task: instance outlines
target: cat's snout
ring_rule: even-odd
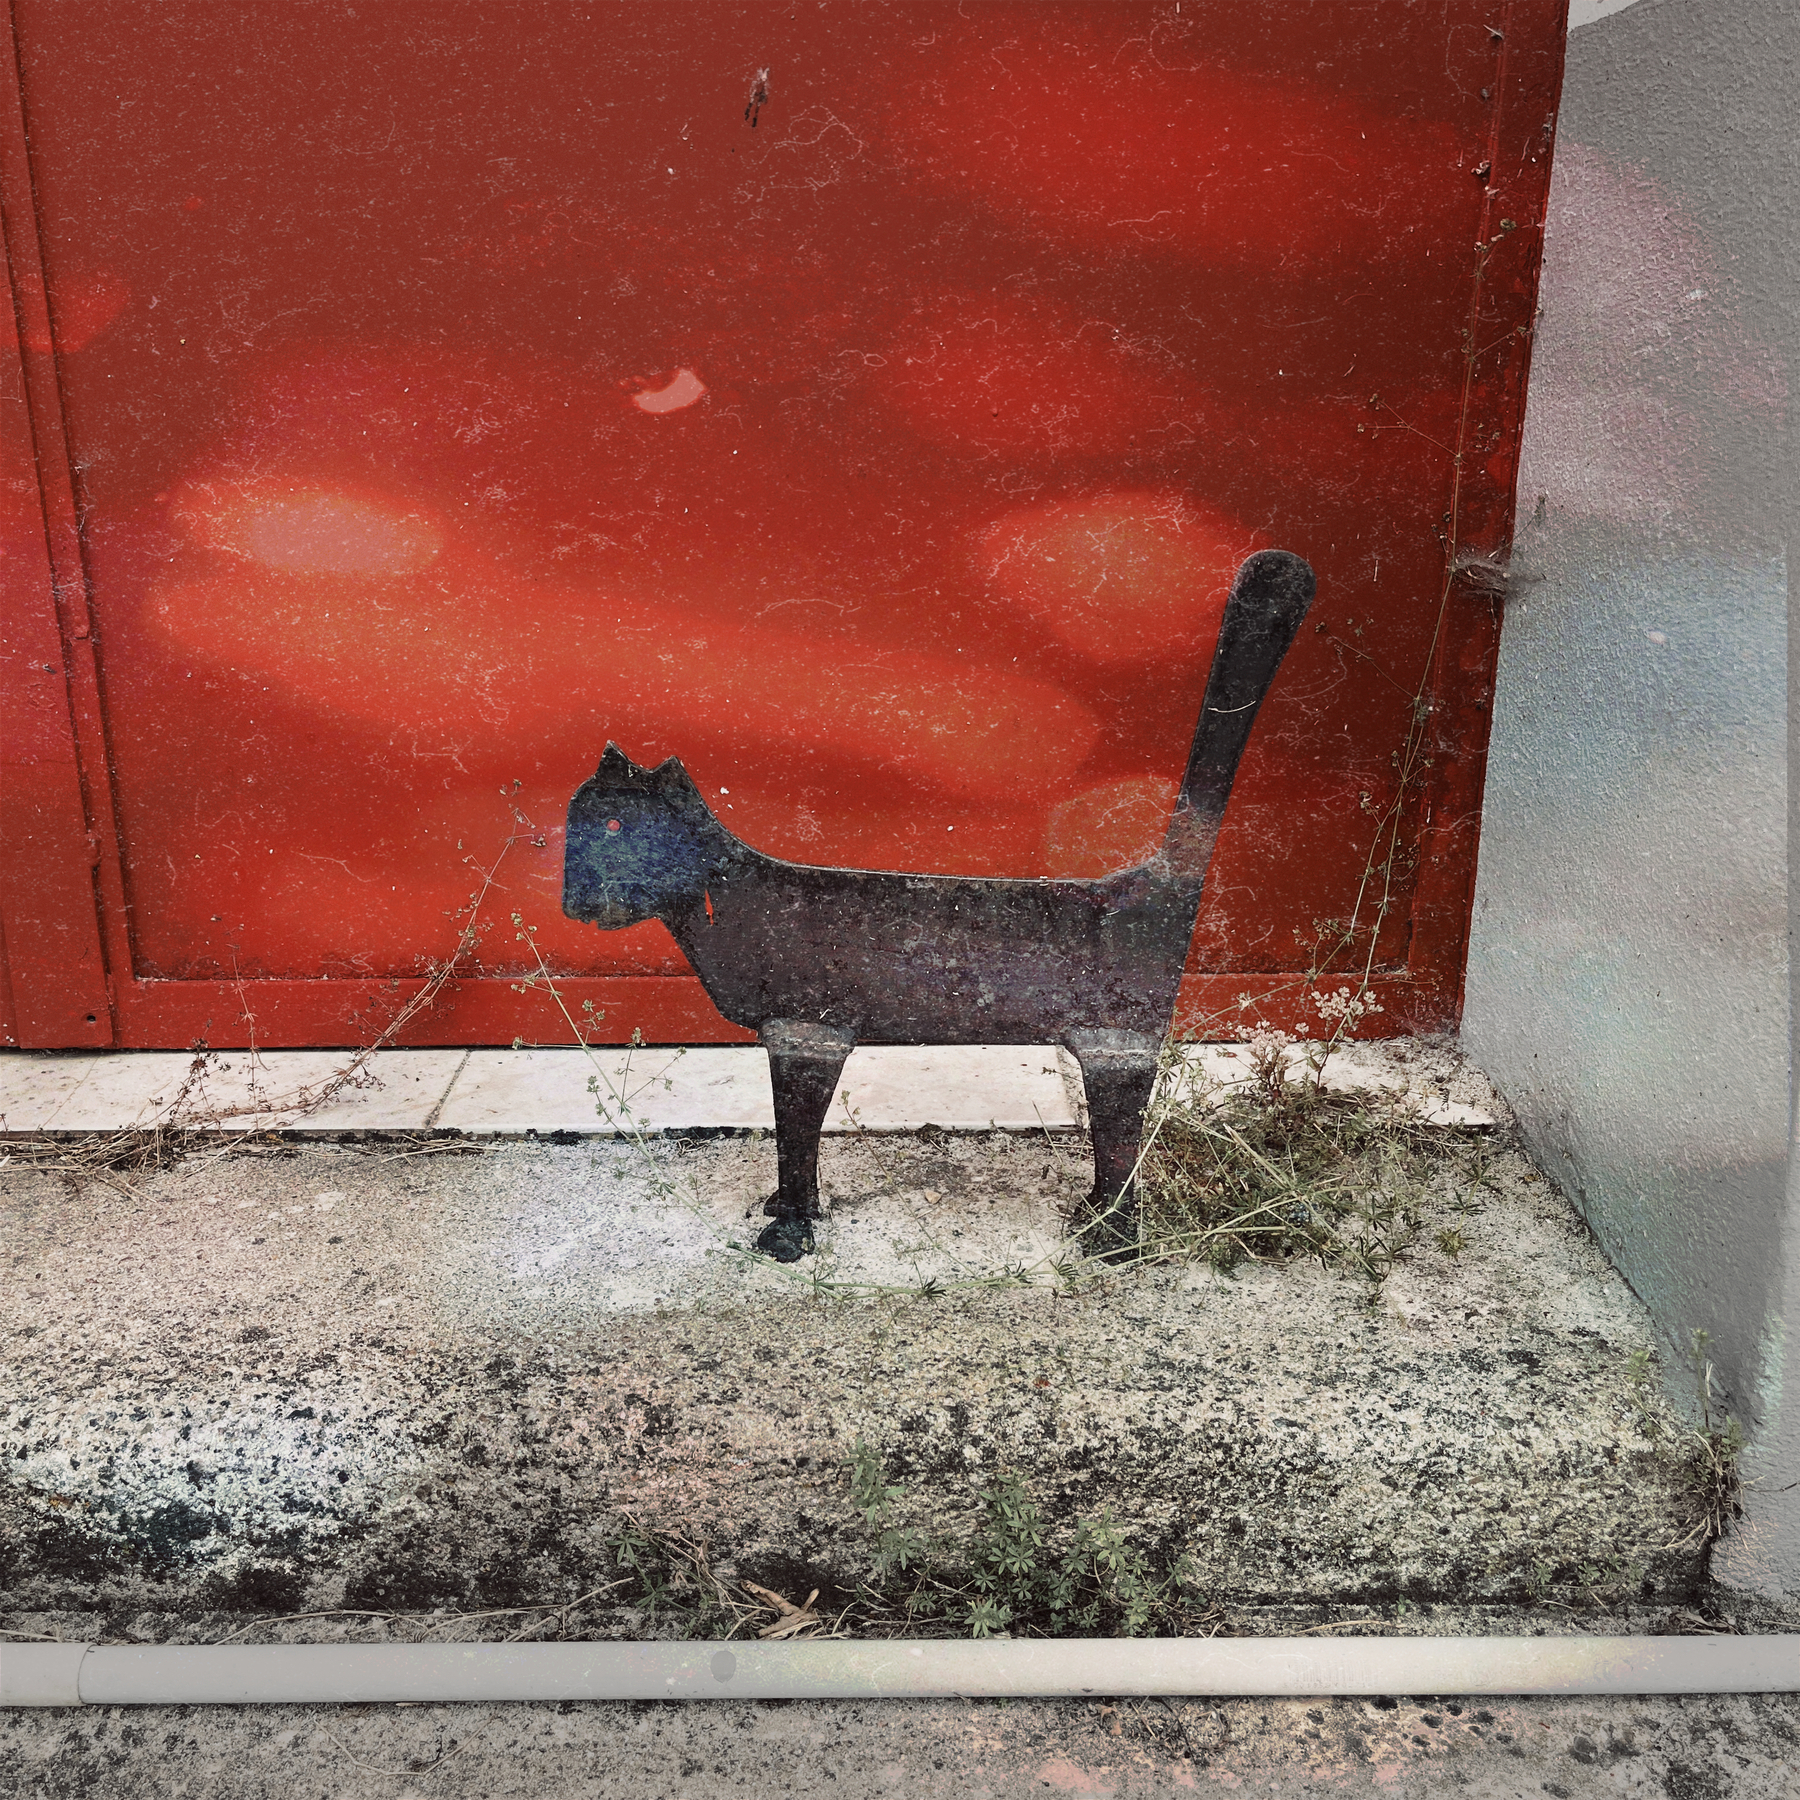
[[[603,930],[615,930],[641,922],[645,915],[642,910],[632,908],[620,900],[591,890],[584,893],[565,891],[564,911],[569,916],[594,925]]]
[[[638,923],[646,916],[642,909],[629,906],[613,882],[595,880],[590,872],[571,866],[565,869],[563,908],[566,915],[604,930],[614,930]]]

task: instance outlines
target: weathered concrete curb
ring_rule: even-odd
[[[12,1608],[200,1604],[257,1609],[562,1601],[613,1573],[605,1542],[625,1514],[707,1540],[716,1564],[780,1590],[851,1589],[869,1565],[846,1474],[858,1438],[876,1447],[906,1495],[895,1516],[951,1546],[968,1541],[985,1481],[1017,1469],[1064,1531],[1107,1504],[1147,1548],[1192,1556],[1204,1591],[1225,1603],[1500,1600],[1587,1576],[1678,1597],[1700,1578],[1680,1479],[1644,1435],[1625,1380],[1628,1352],[1650,1343],[1639,1309],[1556,1194],[1506,1155],[1459,1260],[1421,1249],[1370,1307],[1364,1286],[1313,1268],[1138,1271],[1077,1295],[1019,1287],[813,1300],[793,1276],[724,1248],[772,1182],[771,1146],[730,1140],[662,1147],[651,1164],[624,1145],[503,1146],[475,1156],[412,1156],[378,1146],[199,1155],[124,1192],[40,1173],[10,1174],[6,1402],[0,1409],[0,1600]],[[1024,1262],[1057,1240],[1056,1211],[1087,1179],[1066,1145],[998,1136],[846,1142],[827,1151],[837,1275],[953,1279]]]

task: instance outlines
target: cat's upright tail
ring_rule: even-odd
[[[1235,774],[1260,706],[1314,596],[1315,576],[1309,564],[1299,556],[1278,549],[1255,553],[1239,568],[1229,597],[1181,790],[1165,841],[1162,860],[1173,874],[1202,883],[1230,796]]]

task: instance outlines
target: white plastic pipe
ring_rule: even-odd
[[[1440,1638],[1318,1640],[1314,1638],[1102,1640],[717,1642],[144,1647],[0,1644],[0,1704],[34,1706],[390,1702],[1143,1695],[1231,1696],[1603,1694],[1800,1691],[1800,1635],[1692,1637]]]

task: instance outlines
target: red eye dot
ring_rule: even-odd
[[[618,833],[622,828],[620,820],[614,818],[607,821],[605,829],[610,833]]]

